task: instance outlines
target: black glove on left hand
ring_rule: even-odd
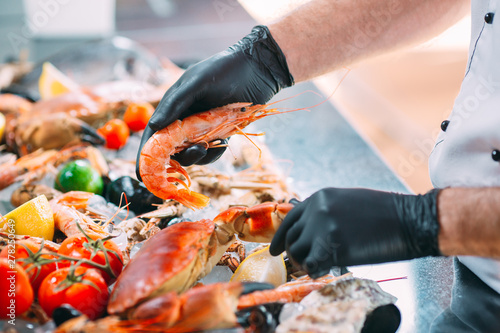
[[[255,26],[252,32],[227,49],[190,67],[164,95],[151,118],[143,134],[139,150],[139,154],[146,141],[157,131],[167,126],[176,120],[185,118],[196,113],[235,102],[247,102],[257,104],[263,104],[269,100],[282,89],[294,84],[293,78],[288,68],[284,54],[266,26]],[[174,157],[181,165],[204,164],[214,161],[223,153],[225,148],[211,148],[207,151],[204,145],[191,147],[181,152]]]
[[[270,248],[271,255],[278,255],[286,249],[288,256],[307,271],[310,276],[317,277],[327,274],[332,266],[347,266],[403,260],[432,255],[441,255],[438,244],[439,223],[437,217],[437,198],[438,190],[434,190],[424,195],[406,195],[363,189],[348,189],[326,188],[317,192],[304,201],[296,205],[287,215],[273,238]]]

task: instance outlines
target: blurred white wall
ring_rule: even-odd
[[[115,0],[23,0],[25,8],[25,24],[29,26],[33,33],[33,37],[40,38],[79,37],[98,37],[111,35],[114,31],[115,25]]]

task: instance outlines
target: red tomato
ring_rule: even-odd
[[[129,129],[127,125],[123,120],[117,119],[113,119],[109,121],[104,125],[96,131],[105,138],[106,142],[106,148],[113,149],[120,149],[126,144],[129,137],[130,133]]]
[[[45,277],[53,271],[57,269],[57,263],[41,263],[46,259],[54,259],[55,256],[48,254],[44,254],[36,255],[41,246],[29,240],[21,240],[16,242],[15,247],[6,246],[0,253],[0,258],[14,259],[15,258],[18,264],[22,266],[28,274],[31,285],[35,294],[36,294],[40,285]],[[36,256],[30,257],[27,248]],[[42,253],[46,253],[48,252],[43,250]],[[18,259],[26,259],[22,261]]]
[[[123,120],[127,125],[131,131],[139,131],[145,129],[150,118],[154,112],[154,108],[151,104],[147,103],[131,103],[127,108],[124,114]]]
[[[96,242],[89,242],[85,236],[81,234],[66,238],[61,244],[61,245],[57,253],[79,259],[91,259],[93,248],[97,252],[93,257],[92,261],[102,265],[106,264],[105,256],[102,250],[97,248]],[[116,255],[108,251],[108,257],[110,266],[115,275],[118,276],[121,272],[123,268],[123,256],[117,245],[113,241],[109,240],[104,242],[104,247],[109,250],[114,251]],[[110,284],[114,282],[117,278],[111,278],[105,271],[99,270],[107,283]],[[89,265],[82,264],[81,267],[93,267]],[[62,263],[63,265],[68,266],[68,263]]]
[[[74,274],[70,274],[70,268],[63,268],[53,272],[46,277],[42,283],[38,293],[38,301],[45,312],[51,317],[54,310],[63,304],[68,304],[87,316],[92,320],[98,318],[104,313],[109,297],[109,292],[106,284],[103,278],[97,270],[84,267],[76,267]],[[65,288],[60,283],[64,281],[70,284]]]
[[[30,307],[34,298],[33,290],[30,284],[28,275],[20,265],[15,263],[14,260],[9,260],[5,258],[0,258],[0,319],[14,319],[19,315],[27,311]]]

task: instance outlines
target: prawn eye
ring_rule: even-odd
[[[243,112],[247,111],[246,110],[246,107],[242,107],[240,111]]]

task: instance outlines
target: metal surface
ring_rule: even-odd
[[[299,111],[273,117],[268,117],[254,124],[256,129],[266,132],[265,141],[276,160],[283,160],[283,170],[288,170],[294,188],[303,199],[320,189],[326,187],[361,187],[405,193],[411,193],[408,189],[387,166],[376,153],[345,120],[331,103],[328,101],[308,111]],[[380,282],[381,287],[398,298],[397,304],[402,314],[402,322],[398,332],[427,332],[435,317],[449,305],[453,280],[452,258],[424,258],[405,262],[353,267],[348,268],[355,276],[377,280],[405,277],[399,280]],[[274,105],[280,108],[292,108],[307,107],[321,102],[321,98],[314,94],[307,92]],[[282,91],[272,101],[283,99],[309,90],[318,91],[312,83],[304,83]]]

